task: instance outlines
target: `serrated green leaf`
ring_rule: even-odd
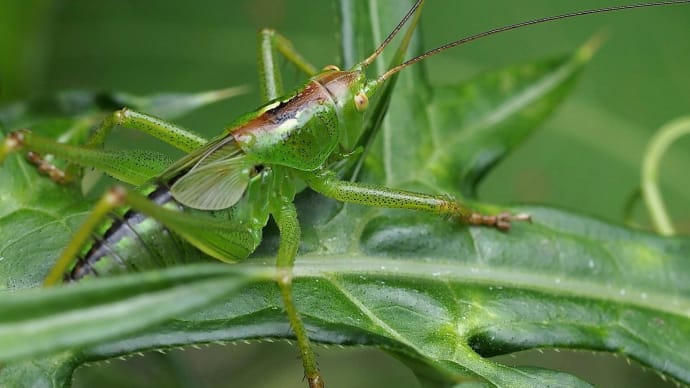
[[[430,244],[412,249],[399,243],[399,252],[388,246],[384,252],[302,256],[297,263],[295,293],[299,308],[305,316],[313,338],[324,343],[377,345],[408,358],[416,359],[446,378],[481,377],[497,385],[529,386],[554,379],[557,374],[509,368],[481,358],[523,349],[555,346],[621,352],[675,378],[687,381],[689,360],[685,351],[688,345],[686,333],[690,330],[690,283],[682,253],[690,250],[688,239],[667,239],[635,232],[552,210],[535,208],[530,211],[547,221],[517,229],[508,238],[498,232],[454,227],[430,218],[415,225],[403,223],[387,224],[381,233],[396,232],[400,242],[434,236]],[[96,360],[153,348],[164,348],[192,343],[290,335],[275,286],[256,284],[221,304],[126,340],[102,344],[85,351],[86,360]],[[359,236],[363,245],[380,239],[375,232]],[[458,256],[457,245],[475,247]],[[535,261],[535,245],[544,255]],[[371,211],[363,222],[377,219]],[[557,377],[568,386],[573,380]]]
[[[69,383],[72,379],[72,374],[74,370],[81,362],[72,351],[69,351],[46,357],[39,357],[31,359],[7,364],[0,367],[0,381],[4,386],[22,388],[39,388],[60,387],[69,386]]]

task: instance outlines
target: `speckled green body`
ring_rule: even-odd
[[[272,101],[240,119],[227,130],[229,141],[234,139],[251,164],[262,167],[262,172],[252,177],[242,198],[230,208],[212,212],[206,212],[183,206],[173,198],[168,187],[176,181],[177,176],[159,178],[156,185],[146,185],[138,190],[153,202],[173,210],[190,213],[204,212],[216,219],[236,226],[237,232],[233,241],[227,241],[233,248],[220,252],[204,251],[224,261],[239,261],[250,255],[261,241],[262,229],[268,221],[270,203],[276,199],[291,201],[298,190],[305,186],[298,183],[294,171],[311,171],[321,168],[339,144],[348,143],[342,136],[348,127],[361,125],[362,114],[353,106],[353,96],[364,87],[363,75],[358,71],[326,71],[314,77],[288,97]],[[74,281],[90,276],[157,268],[183,263],[200,256],[192,253],[193,246],[155,220],[142,214],[123,208],[113,217],[107,218],[94,233],[94,237],[83,249],[81,254],[65,278]],[[188,171],[177,171],[182,175]]]
[[[349,127],[361,128],[362,114],[355,109],[352,102],[353,96],[363,88],[364,79],[360,71],[326,71],[314,77],[305,85],[290,95],[270,102],[252,114],[244,117],[246,121],[233,125],[228,131],[250,158],[258,164],[267,165],[274,164],[304,171],[319,169],[340,143],[347,149],[351,142],[344,135]]]

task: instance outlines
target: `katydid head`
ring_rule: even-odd
[[[425,0],[417,0],[410,10],[404,16],[393,30],[371,55],[348,70],[340,70],[337,66],[331,65],[325,67],[320,74],[315,77],[316,81],[326,88],[344,117],[360,116],[369,106],[370,97],[385,80],[381,79],[368,80],[365,73],[366,67],[375,61],[407,22],[412,17],[411,25],[397,50],[394,63],[400,63],[409,43],[418,20],[421,8]],[[361,120],[345,120],[350,125]]]

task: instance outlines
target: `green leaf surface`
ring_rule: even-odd
[[[622,354],[683,382],[690,383],[690,274],[687,263],[690,245],[688,238],[663,238],[559,210],[542,207],[514,207],[510,211],[531,213],[535,223],[517,225],[508,233],[456,225],[432,215],[339,204],[306,191],[297,198],[303,238],[295,268],[295,300],[313,339],[322,343],[375,345],[402,358],[428,386],[587,386],[587,382],[559,371],[501,365],[486,357],[527,349],[551,347],[602,350]],[[105,280],[63,289],[8,291],[0,294],[0,325],[41,325],[41,342],[21,349],[8,328],[0,342],[7,358],[17,360],[0,369],[0,382],[44,381],[51,385],[66,384],[70,369],[84,363],[155,349],[219,341],[292,337],[276,286],[269,281],[278,236],[270,227],[256,255],[240,265],[191,266]],[[389,112],[363,172],[368,181],[444,194],[469,194],[490,167],[523,141],[568,92],[583,63],[583,48],[571,56],[491,72],[455,86],[429,88],[419,66],[402,73]],[[58,187],[38,174],[19,157],[11,157],[0,170],[0,283],[7,290],[37,286],[88,207],[75,188]],[[374,31],[388,31],[405,10],[384,5],[372,16],[371,7],[358,9],[344,18],[345,58],[360,58],[381,39]],[[116,332],[118,319],[93,314],[79,328],[90,335],[80,338],[57,318],[78,311],[107,311],[125,321],[114,306],[133,310],[139,301],[160,302],[162,312],[143,308],[130,325]],[[175,314],[174,307],[187,311],[213,300],[219,301],[195,312]],[[45,356],[50,349],[67,352]],[[188,304],[175,307],[175,297]],[[31,122],[32,114],[16,116]]]
[[[76,230],[90,207],[90,201],[85,200],[78,188],[58,185],[41,175],[19,155],[10,155],[0,170],[0,258],[0,290],[15,290],[39,285],[61,250],[68,243],[71,233]]]
[[[182,271],[178,268],[158,273],[146,273],[117,277],[97,282],[85,282],[74,286],[49,289],[33,289],[17,292],[5,292],[0,303],[0,341],[3,345],[0,351],[0,361],[5,361],[46,354],[85,346],[130,334],[142,328],[149,327],[175,316],[212,303],[238,290],[246,279],[241,276],[222,276],[215,268],[211,271],[190,267]]]
[[[46,357],[38,357],[4,365],[0,369],[0,382],[7,386],[16,387],[31,387],[35,388],[40,387],[58,387],[69,386],[74,369],[82,362],[75,355],[74,351],[69,351]]]

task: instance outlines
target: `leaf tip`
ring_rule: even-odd
[[[602,45],[608,38],[608,33],[605,31],[601,31],[592,37],[576,51],[575,56],[577,61],[581,63],[585,63],[589,61]]]

